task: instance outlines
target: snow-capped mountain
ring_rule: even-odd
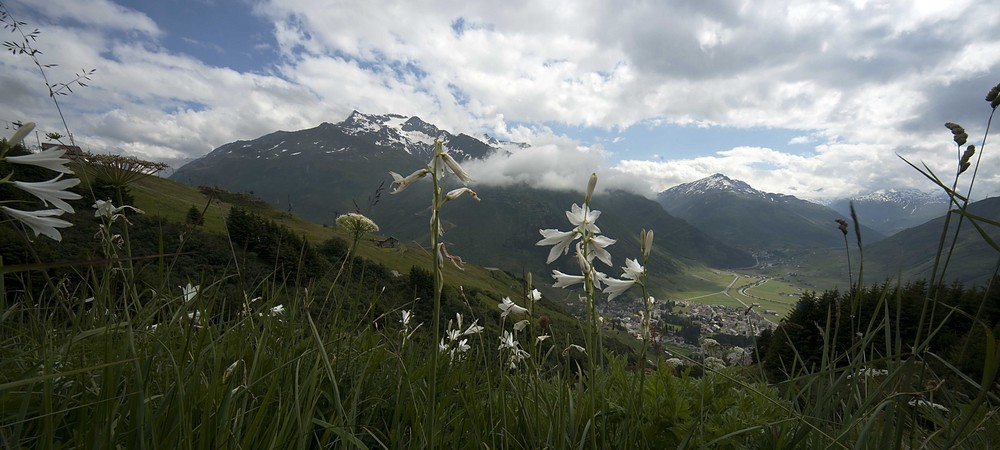
[[[849,199],[843,199],[832,202],[829,206],[840,213],[848,215],[851,202],[853,202],[858,218],[861,223],[885,234],[890,235],[905,229],[917,226],[942,215],[947,211],[948,203],[947,197],[941,194],[931,194],[912,189],[900,190],[893,189],[875,192]]]
[[[723,174],[715,174],[706,178],[676,186],[658,194],[656,199],[667,212],[683,219],[721,241],[744,249],[815,248],[842,245],[843,237],[838,230],[835,220],[845,218],[830,208],[788,195],[762,192],[753,188],[745,182],[731,179]],[[882,238],[881,234],[866,228],[863,232],[868,240]]]
[[[206,156],[207,160],[223,156],[271,160],[286,157],[293,157],[308,154],[371,157],[399,152],[428,158],[433,150],[434,140],[440,139],[456,159],[482,158],[492,152],[505,150],[507,144],[495,139],[497,145],[491,145],[465,134],[454,135],[422,120],[416,116],[409,117],[397,114],[371,115],[354,111],[347,119],[337,124],[323,123],[315,128],[293,132],[279,131],[248,141],[238,141],[221,146]],[[183,179],[184,175],[180,169],[176,179]],[[187,170],[195,169],[188,164]]]
[[[434,138],[441,139],[454,157],[460,161],[531,149],[526,145],[486,137],[482,140],[466,134],[453,134],[419,118],[395,114],[373,115],[354,112],[345,121],[293,132],[279,131],[256,138],[222,145],[204,157],[179,168],[170,178],[191,185],[215,185],[234,192],[251,192],[274,206],[318,223],[332,224],[339,214],[358,210],[374,219],[384,233],[403,241],[427,242],[429,215],[430,183],[418,182],[399,195],[388,195],[391,170],[405,175],[425,166],[432,155]],[[474,185],[483,202],[459,201],[449,203],[447,214],[441,219],[449,242],[466,260],[503,267],[511,271],[531,270],[542,274],[552,269],[545,266],[545,250],[537,246],[538,230],[565,223],[565,210],[573,201],[580,202],[578,193],[546,191],[522,185],[503,188]],[[600,207],[610,217],[620,218],[601,227],[624,242],[633,241],[632,249],[638,249],[634,227],[647,227],[680,240],[670,245],[665,261],[696,261],[716,267],[739,267],[753,264],[750,254],[711,238],[680,219],[670,216],[656,203],[638,195],[622,192],[608,195]],[[662,265],[663,273],[675,270]]]

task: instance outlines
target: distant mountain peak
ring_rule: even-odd
[[[665,191],[675,195],[690,195],[722,192],[736,194],[741,196],[766,197],[766,193],[757,190],[753,188],[748,184],[742,181],[732,179],[721,173],[717,173],[710,176],[692,182],[679,185]]]

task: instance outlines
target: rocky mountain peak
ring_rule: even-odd
[[[713,193],[730,193],[744,196],[761,197],[765,197],[766,194],[753,188],[748,184],[739,180],[734,180],[720,173],[717,173],[710,176],[692,182],[679,185],[665,191],[664,194],[677,195],[693,195]]]

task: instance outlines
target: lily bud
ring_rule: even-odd
[[[9,145],[12,147],[17,145],[35,128],[35,123],[31,122],[28,122],[19,127],[9,141]]]
[[[586,194],[585,203],[589,205],[597,183],[597,176],[596,172],[591,175],[589,180]]]
[[[652,248],[653,236],[653,230],[642,230],[641,235],[641,248],[644,258],[648,258],[650,254]]]

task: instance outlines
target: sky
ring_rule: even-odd
[[[42,131],[71,132],[77,144],[90,151],[126,154],[179,166],[231,141],[252,139],[277,130],[297,130],[345,120],[352,111],[418,116],[454,133],[484,134],[533,145],[522,153],[475,163],[471,172],[480,183],[530,182],[539,186],[583,189],[591,171],[599,172],[603,188],[623,188],[648,195],[720,172],[760,189],[821,202],[888,189],[934,190],[933,185],[901,159],[925,165],[949,181],[954,177],[958,151],[944,122],[959,122],[980,149],[991,110],[984,97],[1000,80],[1000,9],[989,2],[957,0],[815,1],[588,0],[556,1],[115,0],[0,0],[21,31],[38,30],[33,46],[49,82],[69,84],[73,91],[56,97],[66,122],[64,127],[38,68],[28,55],[0,53],[0,126],[34,120]],[[973,193],[978,198],[1000,194],[999,158],[987,139]],[[0,31],[0,40],[20,42],[23,35],[9,28]],[[84,87],[71,83],[78,74],[95,68]]]

